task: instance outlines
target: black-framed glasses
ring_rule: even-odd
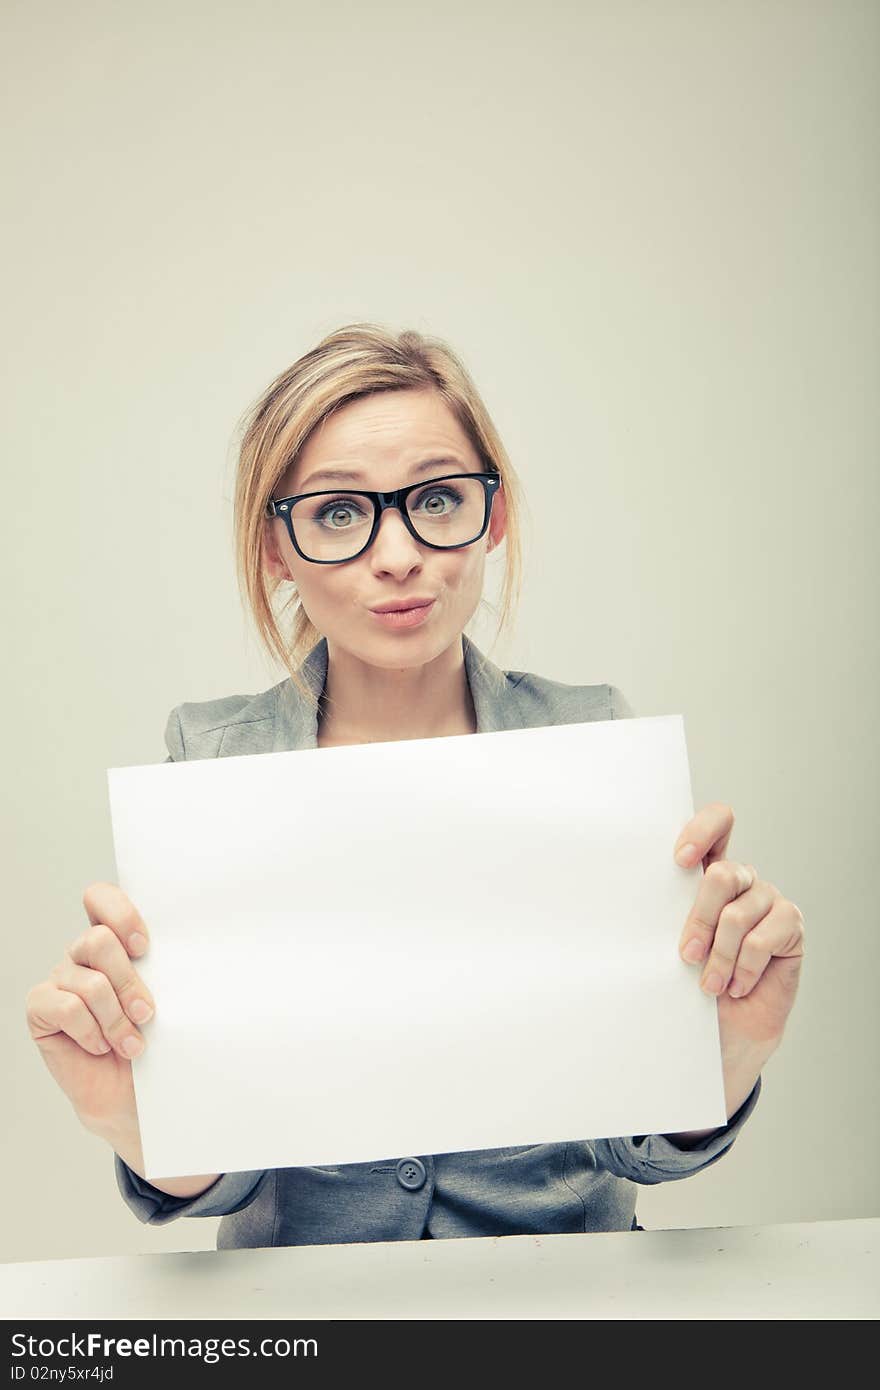
[[[362,554],[374,541],[384,510],[397,507],[411,535],[420,543],[435,549],[460,548],[481,539],[488,526],[493,498],[502,483],[498,472],[444,475],[387,492],[340,489],[307,493],[269,500],[266,515],[284,519],[293,546],[302,558],[313,563],[330,564],[348,561]]]

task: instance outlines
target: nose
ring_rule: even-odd
[[[398,507],[388,507],[382,513],[374,540],[367,553],[374,566],[393,570],[408,569],[421,561],[422,555],[421,547],[408,529]]]

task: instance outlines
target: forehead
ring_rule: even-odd
[[[317,469],[337,465],[361,472],[366,484],[397,486],[403,479],[400,473],[430,454],[453,453],[469,464],[478,465],[476,452],[452,411],[437,393],[429,390],[380,391],[348,403],[329,416],[312,434],[301,451],[295,466],[284,475],[284,482],[294,491]]]

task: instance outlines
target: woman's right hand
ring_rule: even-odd
[[[91,925],[68,948],[47,979],[34,986],[27,995],[26,1011],[29,1030],[52,1076],[70,1100],[83,1126],[113,1143],[117,1139],[129,1147],[136,1135],[139,1150],[139,1130],[130,1058],[142,1052],[145,1040],[138,1027],[152,1016],[156,1003],[131,962],[147,950],[149,934],[140,914],[119,886],[100,882],[88,886],[82,899]]]
[[[73,942],[48,978],[33,987],[27,995],[26,1010],[30,1032],[56,1082],[66,1094],[85,1128],[107,1141],[134,1171],[144,1178],[143,1156],[130,1058],[141,1053],[146,1042],[137,1025],[147,1022],[155,1010],[153,997],[131,962],[147,950],[149,935],[144,921],[125,893],[116,885],[98,882],[87,887],[82,900],[91,926]],[[211,1187],[221,1175],[215,1174],[156,1180],[153,1185],[169,1195],[189,1199]]]

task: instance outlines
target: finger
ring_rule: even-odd
[[[735,967],[733,979],[728,992],[731,997],[740,998],[750,993],[773,957],[796,957],[804,954],[804,919],[797,906],[780,895],[764,918],[743,939]]]
[[[58,988],[79,996],[97,1021],[105,1038],[123,1056],[129,1059],[143,1052],[144,1039],[128,1017],[108,976],[100,970],[81,965],[68,955],[51,975]],[[141,995],[129,994],[126,1002],[130,1014],[134,1002]],[[151,1013],[137,1021],[144,1022],[152,1013],[152,1005],[144,1001]],[[125,953],[117,940],[117,948]]]
[[[99,882],[90,885],[84,892],[83,903],[92,926],[104,924],[110,927],[120,939],[129,955],[139,956],[145,952],[149,943],[149,932],[140,914],[125,893],[115,884]]]
[[[123,1010],[135,1024],[145,1023],[155,1010],[155,1001],[150,991],[137,973],[122,943],[110,927],[104,924],[99,924],[88,929],[72,944],[67,953],[73,962],[105,974]]]
[[[45,1039],[63,1032],[86,1051],[95,1055],[102,1055],[112,1051],[111,1047],[104,1037],[100,1026],[80,996],[59,989],[48,981],[43,981],[28,993],[26,1012],[29,1029],[34,1040],[38,1044]]]
[[[730,981],[745,938],[760,924],[770,911],[778,894],[772,885],[756,880],[750,889],[722,908],[708,960],[702,973],[700,984],[706,993],[716,995],[723,993]]]
[[[680,865],[693,868],[701,859],[705,861],[704,866],[724,858],[732,831],[735,818],[732,808],[721,803],[711,803],[699,811],[685,826],[676,841],[674,856]]]
[[[724,860],[713,864],[705,871],[692,908],[686,920],[680,938],[679,947],[682,958],[691,963],[698,963],[707,957],[712,946],[720,915],[723,909],[741,894],[749,890],[757,877],[753,866],[745,866],[733,861]]]

